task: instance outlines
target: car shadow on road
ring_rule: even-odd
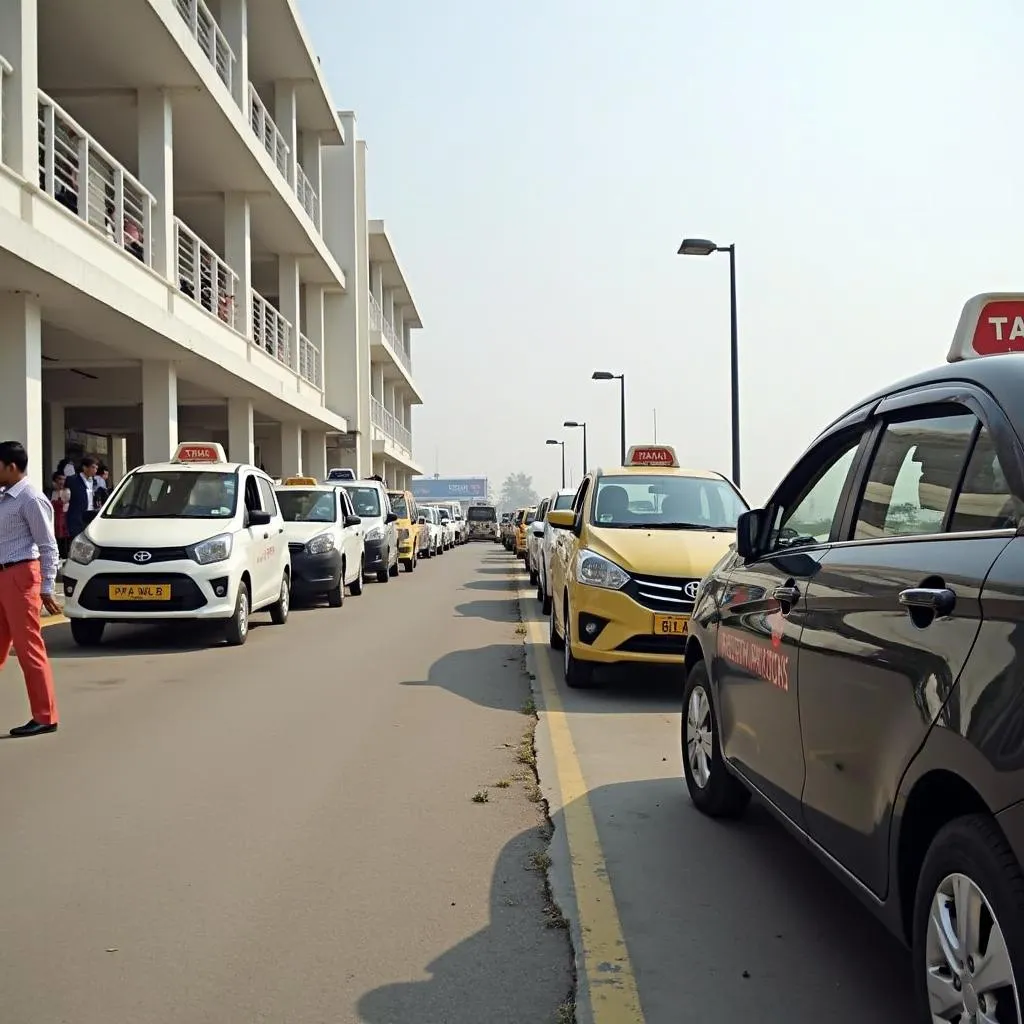
[[[473,580],[462,584],[463,588],[467,589],[491,591],[508,593],[514,597],[514,592],[511,590],[510,583],[507,579],[499,579]]]
[[[489,898],[489,924],[424,966],[430,980],[390,983],[366,993],[358,1002],[358,1018],[365,1024],[451,1024],[462,1021],[495,1024],[543,1024],[556,1021],[559,1006],[569,997],[572,986],[572,956],[565,927],[557,927],[558,920],[547,914],[543,875],[537,870],[546,842],[539,827],[519,833],[502,848],[492,874]],[[462,898],[477,903],[476,893],[465,893]]]
[[[498,622],[517,622],[518,618],[513,593],[508,586],[503,584],[499,590],[503,590],[509,595],[502,599],[480,599],[456,605],[455,610],[457,616],[462,617],[480,618]]]
[[[426,680],[404,681],[400,685],[410,687],[435,686],[481,706],[503,710],[521,710],[526,691],[522,675],[524,651],[521,644],[510,643],[448,653],[433,663]],[[502,665],[501,672],[480,673],[480,665]]]
[[[96,647],[79,647],[72,638],[69,625],[65,624],[49,626],[43,633],[49,657],[53,660],[79,660],[118,656],[124,657],[196,652],[220,647],[228,649],[223,637],[223,627],[217,624],[182,621],[155,625],[125,625],[115,624],[107,627],[101,644]],[[253,634],[271,623],[255,619],[250,621],[250,643]]]

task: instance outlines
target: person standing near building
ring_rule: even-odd
[[[12,737],[28,737],[57,731],[58,717],[52,671],[42,636],[41,608],[59,616],[62,611],[54,595],[58,558],[51,502],[27,479],[28,453],[19,441],[2,441],[0,445],[0,670],[7,661],[12,644],[23,671],[32,717],[26,724],[9,730]]]
[[[89,520],[89,514],[95,510],[94,495],[95,481],[98,465],[97,460],[87,455],[81,460],[79,472],[66,480],[70,493],[70,501],[67,516],[68,537],[72,540],[83,532]]]

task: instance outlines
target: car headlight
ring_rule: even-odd
[[[99,548],[92,543],[84,533],[76,536],[69,548],[68,556],[69,560],[82,565],[88,565],[96,558]]]
[[[578,553],[576,563],[576,578],[579,583],[605,589],[620,590],[629,580],[629,575],[615,563],[592,551],[584,549]]]
[[[189,549],[190,556],[200,565],[208,565],[228,559],[232,553],[233,543],[233,535],[225,533],[196,544]]]
[[[374,541],[382,539],[384,535],[383,527],[379,526],[373,526],[366,531],[364,535],[364,540],[369,541]]]
[[[306,544],[306,548],[309,554],[314,555],[326,554],[335,548],[335,539],[333,533],[323,533],[313,538]]]

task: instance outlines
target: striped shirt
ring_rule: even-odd
[[[24,478],[7,488],[0,490],[0,565],[38,559],[40,566],[42,595],[53,594],[58,561],[58,548],[54,533],[52,504],[28,479]]]

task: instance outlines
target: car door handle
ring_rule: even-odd
[[[790,604],[795,604],[799,601],[801,594],[800,590],[796,585],[787,584],[787,585],[776,587],[772,593],[773,598],[781,603]]]
[[[270,534],[268,533],[270,532],[267,532],[263,534],[264,539],[269,539]]]
[[[956,602],[956,595],[950,588],[928,588],[920,587],[907,589],[899,593],[899,604],[911,611],[918,609],[929,611],[938,616],[946,616],[952,613]]]

